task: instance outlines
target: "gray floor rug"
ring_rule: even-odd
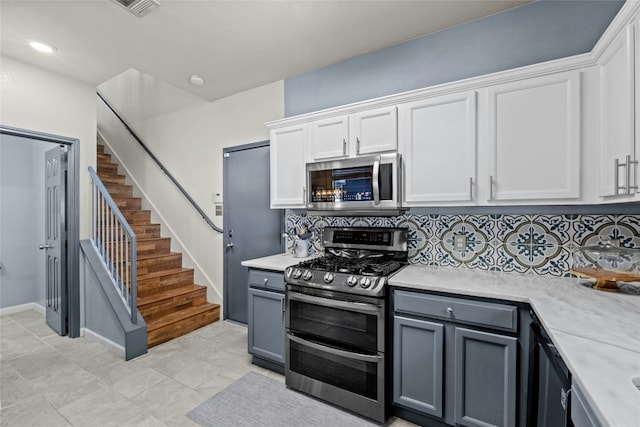
[[[357,427],[370,427],[378,425],[364,419],[297,392],[289,389],[282,383],[254,372],[250,372],[233,383],[186,414],[186,416],[203,427],[276,426],[300,426],[319,427],[334,426]]]

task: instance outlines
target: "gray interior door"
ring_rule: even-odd
[[[67,163],[66,149],[62,145],[45,152],[45,243],[40,245],[40,249],[46,251],[45,283],[46,287],[46,318],[47,324],[61,335],[67,335],[67,301],[66,246],[67,240],[66,197]]]
[[[285,252],[281,236],[284,220],[284,211],[270,209],[270,169],[268,141],[252,144],[224,150],[224,181],[223,185],[224,211],[224,295],[223,318],[242,323],[247,323],[248,303],[248,268],[241,266],[241,261]]]

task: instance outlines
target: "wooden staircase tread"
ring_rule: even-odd
[[[179,252],[169,252],[171,253],[161,254],[139,254],[137,257],[138,260],[142,260],[158,258],[169,258],[177,256],[179,256],[182,254]]]
[[[146,305],[162,300],[171,298],[177,296],[190,293],[196,291],[202,290],[206,290],[206,286],[194,284],[190,285],[187,285],[172,289],[156,292],[143,297],[138,297],[137,302],[137,307],[140,309]]]
[[[186,318],[193,317],[208,311],[219,309],[221,305],[212,303],[207,303],[200,306],[191,307],[171,313],[161,318],[148,322],[147,323],[147,329],[148,333],[166,326],[170,325]]]
[[[137,276],[137,281],[139,282],[142,280],[165,276],[165,275],[178,274],[194,270],[191,268],[185,268],[184,267],[180,268],[170,269],[152,272],[142,275]]]

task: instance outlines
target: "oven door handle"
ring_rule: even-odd
[[[381,312],[381,307],[371,304],[360,302],[336,300],[327,300],[326,298],[316,297],[298,293],[289,292],[288,295],[289,299],[294,300],[311,303],[331,308],[343,308],[359,312],[376,314]],[[329,301],[331,302],[324,302]]]
[[[288,332],[287,335],[288,339],[297,343],[317,350],[326,352],[335,355],[351,359],[360,360],[362,361],[379,363],[382,359],[382,356],[374,355],[370,355],[352,352],[338,349],[320,344],[300,338]]]

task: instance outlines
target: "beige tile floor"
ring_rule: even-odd
[[[255,371],[284,383],[283,376],[252,364],[247,353],[247,331],[244,327],[222,321],[209,325],[177,339],[150,349],[148,354],[127,362],[106,348],[86,338],[71,339],[59,336],[45,324],[44,315],[31,310],[0,317],[0,426],[198,426],[185,417],[186,413],[248,372]],[[413,425],[399,419],[391,419],[390,426],[401,427]]]

